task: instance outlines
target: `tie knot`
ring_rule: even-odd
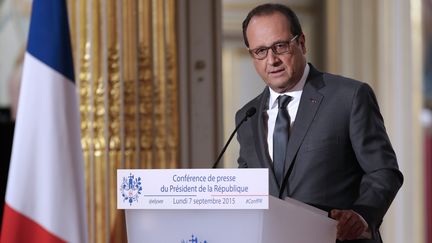
[[[287,95],[280,95],[278,98],[278,108],[286,108],[288,104],[292,99],[292,97]]]

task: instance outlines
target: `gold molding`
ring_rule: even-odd
[[[120,168],[176,168],[178,164],[179,131],[178,98],[178,73],[175,13],[175,0],[144,0],[140,1],[130,0],[80,0],[76,2],[69,0],[73,43],[80,103],[82,143],[85,160],[85,172],[89,229],[89,242],[126,242],[124,213],[116,209],[116,198],[118,189],[116,183],[116,170]]]

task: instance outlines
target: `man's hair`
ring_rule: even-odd
[[[261,16],[270,15],[274,13],[278,12],[284,15],[288,20],[290,24],[291,29],[291,33],[295,36],[296,35],[301,35],[303,32],[299,21],[294,11],[290,8],[284,5],[280,4],[273,4],[267,3],[269,4],[263,4],[256,7],[249,12],[247,16],[244,20],[242,24],[244,42],[247,47],[249,47],[249,43],[247,38],[246,33],[250,20],[255,16]]]

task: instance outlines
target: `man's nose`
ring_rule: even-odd
[[[274,53],[272,49],[271,48],[268,52],[267,61],[268,64],[273,66],[278,65],[281,61],[278,56],[278,55]]]

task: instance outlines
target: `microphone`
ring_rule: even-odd
[[[230,136],[227,142],[220,153],[212,167],[214,169],[215,167],[216,169],[218,165],[220,160],[224,153],[231,141],[233,137],[242,124],[249,118],[253,116],[256,112],[256,108],[254,107],[252,107],[248,109],[245,116],[241,121],[236,127]]]

